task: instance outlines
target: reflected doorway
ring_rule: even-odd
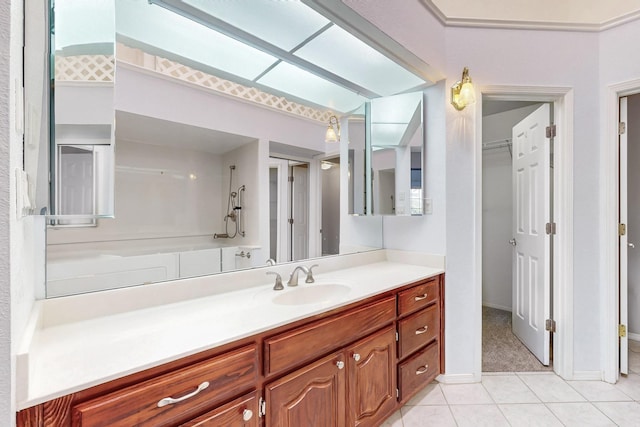
[[[321,230],[322,242],[322,256],[339,254],[340,216],[340,157],[333,157],[321,161],[320,169],[321,173],[322,197],[321,201],[322,207],[322,226]]]

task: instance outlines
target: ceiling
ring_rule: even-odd
[[[218,155],[223,154],[255,140],[254,138],[219,131],[155,118],[117,110],[116,115],[116,139],[161,146],[180,147],[187,149],[207,152]]]
[[[525,27],[540,29],[556,29],[592,31],[600,31],[640,17],[640,0],[484,0],[420,0],[437,16],[448,25],[459,26],[506,27],[518,28]]]

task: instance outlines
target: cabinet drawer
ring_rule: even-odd
[[[258,376],[258,353],[255,345],[250,345],[193,365],[123,389],[74,406],[72,410],[72,425],[88,427],[107,426],[111,427],[156,426],[174,425],[187,420],[207,410],[217,403],[233,397],[244,390],[248,390],[256,384]],[[178,400],[172,403],[167,398]]]
[[[402,359],[432,340],[438,337],[439,333],[439,309],[438,305],[433,305],[398,321],[399,333],[399,358]]]
[[[259,409],[258,392],[256,391],[220,407],[196,419],[181,425],[181,427],[259,427]]]
[[[412,396],[420,389],[430,382],[440,373],[439,360],[439,343],[436,341],[406,361],[399,365],[399,380],[400,400],[404,401]]]
[[[395,297],[392,296],[379,301],[353,310],[343,314],[313,322],[296,329],[265,339],[264,345],[265,369],[266,375],[293,368],[350,343],[383,326],[392,322],[395,317]]]
[[[401,292],[398,295],[398,314],[401,316],[427,306],[438,300],[439,296],[439,281],[437,277],[435,277],[426,282]]]

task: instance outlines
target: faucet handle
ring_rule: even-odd
[[[307,276],[305,282],[306,283],[314,283],[315,280],[314,279],[312,273],[312,269],[319,266],[318,264],[315,264],[308,268]]]
[[[273,290],[283,290],[284,288],[280,274],[276,272],[270,271],[266,272],[267,275],[274,275],[276,276],[275,283]]]

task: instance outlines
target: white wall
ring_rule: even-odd
[[[628,249],[628,311],[629,319],[628,332],[635,334],[640,334],[640,168],[637,167],[640,163],[640,95],[628,96],[628,119],[627,123],[628,135],[628,242],[634,243],[637,247]]]
[[[460,76],[464,66],[469,66],[473,80],[480,91],[487,85],[549,86],[573,87],[575,100],[574,135],[576,146],[574,154],[574,280],[577,285],[574,290],[574,371],[600,372],[601,364],[598,346],[601,336],[599,313],[600,303],[598,235],[599,223],[598,175],[599,163],[599,96],[600,34],[570,32],[443,27],[425,9],[419,0],[404,3],[401,11],[389,11],[384,1],[378,0],[370,2],[350,2],[346,3],[389,35],[404,44],[425,61],[440,65],[448,79],[442,83],[442,98],[438,108],[446,110],[446,120],[437,135],[440,147],[446,147],[446,155],[438,155],[439,169],[446,178],[446,238],[436,231],[425,233],[432,216],[419,217],[411,228],[400,222],[404,218],[394,218],[384,223],[385,246],[427,250],[432,247],[446,248],[447,287],[446,302],[447,329],[446,334],[447,349],[446,358],[447,374],[480,374],[478,325],[481,321],[478,289],[475,285],[480,271],[479,260],[476,256],[476,226],[480,213],[476,193],[481,191],[476,173],[480,160],[480,141],[476,141],[476,118],[474,106],[458,113],[449,104],[447,90]],[[621,42],[616,55],[635,57],[635,75],[640,76],[639,63],[636,52],[629,56]],[[401,240],[408,228],[413,230],[413,236],[405,246]],[[617,40],[637,40],[638,32],[633,30],[628,36]],[[434,214],[440,206],[434,199]],[[433,39],[433,47],[424,48],[417,45],[430,45]],[[640,27],[640,23],[628,24]]]
[[[512,262],[513,248],[508,242],[512,237],[512,176],[511,172],[512,158],[508,147],[499,149],[483,150],[482,155],[482,249],[483,253],[482,264],[482,299],[483,305],[504,310],[511,311],[512,303]],[[485,116],[482,125],[482,142],[488,142],[511,139],[513,126],[519,122],[539,106],[535,105]]]

